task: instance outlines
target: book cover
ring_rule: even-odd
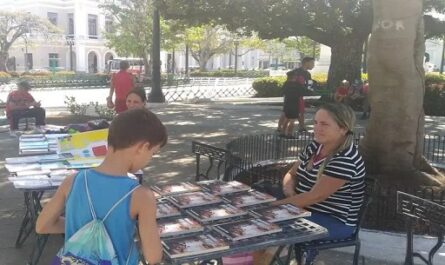
[[[310,216],[311,212],[308,211],[295,206],[291,204],[282,204],[284,205],[268,206],[250,211],[255,215],[269,222],[278,222],[293,219]]]
[[[248,219],[250,220],[245,220],[229,223],[214,226],[215,230],[219,232],[231,240],[234,241],[266,235],[274,233],[281,232],[282,230],[278,225],[271,223],[258,219]]]
[[[21,177],[37,175],[49,175],[51,171],[50,170],[46,170],[38,169],[37,170],[33,170],[21,171],[15,173],[15,174],[17,177]]]
[[[158,221],[158,229],[161,237],[165,237],[169,236],[178,235],[196,232],[202,231],[204,228],[196,221],[191,218],[186,217],[182,217],[180,218],[170,219],[166,219]]]
[[[241,209],[231,205],[227,204],[223,204],[221,205],[213,205],[209,206],[195,207],[191,209],[186,210],[186,214],[187,213],[196,219],[204,223],[222,219],[235,217],[244,215],[248,213],[247,211]]]
[[[99,166],[103,161],[104,157],[78,157],[71,159],[67,160],[68,164],[67,167],[71,169],[76,169],[91,168]]]
[[[37,163],[52,162],[63,161],[67,159],[72,157],[71,155],[67,154],[47,154],[45,155],[41,155],[37,156],[37,155],[32,156],[16,157],[6,158],[5,161],[8,164],[20,164]]]
[[[233,205],[237,207],[243,207],[260,204],[274,201],[277,199],[276,198],[268,194],[260,192],[255,190],[251,190],[251,191],[237,193],[229,194],[225,195],[224,198]]]
[[[165,196],[182,193],[192,192],[201,190],[202,189],[198,186],[189,182],[181,182],[183,183],[169,184],[159,185],[155,185],[151,186],[151,188],[159,193],[164,196]]]
[[[176,195],[173,195],[166,198],[170,201],[175,205],[180,208],[186,208],[204,205],[212,204],[221,202],[222,200],[221,198],[212,194],[205,192],[194,192],[190,193],[184,193]]]
[[[178,238],[163,240],[162,243],[164,248],[164,252],[171,258],[176,258],[189,256],[196,255],[218,251],[229,249],[229,245],[227,241],[219,234],[214,232],[205,233]]]
[[[47,180],[49,179],[48,175],[31,175],[29,176],[20,176],[22,177],[12,176],[8,177],[8,180],[12,182],[19,181],[24,181],[41,180]]]
[[[157,205],[156,217],[158,218],[162,218],[176,216],[181,215],[181,213],[177,207],[168,202],[158,202]]]
[[[107,145],[108,129],[102,129],[100,130],[96,130],[73,134],[68,137],[58,138],[58,148],[59,152],[64,153],[71,153],[73,156],[88,157],[104,156],[107,149]]]
[[[249,186],[238,181],[232,181],[226,182],[219,180],[212,180],[208,181],[203,181],[196,183],[198,184],[208,191],[214,194],[221,195],[231,193],[239,192],[243,191],[247,191],[251,189],[250,186]]]

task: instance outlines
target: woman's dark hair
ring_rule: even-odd
[[[147,142],[152,146],[160,145],[162,148],[167,142],[167,133],[165,127],[155,114],[144,108],[134,109],[123,112],[114,118],[109,128],[108,141],[108,145],[112,147],[116,150],[124,149],[132,146],[140,142]]]
[[[135,88],[131,90],[130,90],[126,96],[126,99],[130,94],[134,94],[140,97],[142,102],[146,103],[145,102],[147,101],[147,97],[144,89],[140,88]]]

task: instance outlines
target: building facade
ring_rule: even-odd
[[[105,46],[105,42],[102,34],[111,23],[101,11],[99,7],[100,1],[88,0],[17,0],[13,1],[5,0],[0,0],[0,8],[4,10],[18,12],[28,12],[47,19],[61,30],[61,34],[55,34],[46,38],[35,32],[31,32],[16,42],[10,50],[9,54],[12,59],[8,68],[14,67],[16,71],[25,71],[33,69],[42,69],[71,70],[81,72],[88,72],[92,73],[97,72],[104,71],[106,66],[106,61],[116,56],[115,52]]]

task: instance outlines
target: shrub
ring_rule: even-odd
[[[67,106],[69,110],[73,115],[77,115],[81,116],[85,115],[87,110],[89,106],[89,104],[85,104],[85,103],[80,104],[76,102],[76,98],[73,96],[66,96],[64,102]]]
[[[264,77],[269,76],[269,72],[264,70],[238,70],[236,74],[235,74],[234,70],[230,69],[231,70],[219,70],[215,71],[203,72],[197,71],[189,73],[191,77],[247,77],[245,78],[253,77],[255,78],[260,77]]]
[[[319,72],[321,73],[314,73],[310,76],[312,76],[312,80],[316,81],[318,84],[318,88],[322,88],[326,87],[328,75],[327,73],[323,73]]]
[[[256,96],[259,97],[279,97],[283,95],[282,87],[285,81],[286,81],[286,77],[284,76],[281,76],[277,77],[268,77],[257,79],[253,82],[252,86],[255,91],[257,92]]]
[[[425,76],[425,82],[427,86],[431,84],[438,84],[445,83],[445,74],[435,73],[427,73]]]
[[[11,75],[9,73],[0,71],[0,78],[3,79],[11,78]]]

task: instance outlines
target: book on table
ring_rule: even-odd
[[[52,185],[48,177],[47,178],[47,179],[23,180],[19,180],[13,181],[14,187],[18,189],[35,189],[42,188],[51,187]]]
[[[186,213],[203,223],[240,216],[248,214],[248,212],[242,209],[236,207],[229,204],[220,204],[218,205],[213,205],[197,207],[194,207],[186,210]]]
[[[223,198],[231,204],[237,207],[243,207],[255,205],[265,203],[271,202],[276,200],[276,198],[268,194],[264,193],[255,190],[251,190],[249,191],[223,195],[225,196]]]
[[[190,256],[204,254],[228,249],[230,248],[229,244],[226,239],[216,232],[210,231],[211,232],[187,236],[179,238],[174,238],[161,241],[164,248],[164,252],[166,253],[168,257],[173,258],[185,257]]]
[[[198,222],[191,218],[187,217],[181,217],[177,218],[162,219],[157,222],[158,226],[159,233],[161,237],[165,237],[178,235],[196,232],[203,231],[204,227]]]
[[[259,217],[269,222],[277,222],[289,220],[303,217],[307,217],[311,215],[311,212],[301,208],[295,206],[291,204],[282,204],[284,205],[268,206],[264,207],[255,209],[251,211],[254,215]]]
[[[5,161],[8,164],[18,164],[37,163],[56,162],[60,161],[64,161],[73,157],[69,154],[47,154],[43,155],[38,155],[30,156],[16,157],[6,158]]]
[[[192,183],[188,182],[183,182],[181,183],[171,184],[155,185],[151,186],[151,189],[157,192],[163,196],[173,195],[175,194],[191,192],[198,191],[202,189],[198,186]]]
[[[19,164],[5,164],[5,168],[6,168],[8,172],[13,173],[17,173],[15,172],[34,170],[39,170],[41,169],[41,165],[38,163],[33,163],[25,164],[27,163],[23,163]]]
[[[248,219],[229,223],[222,224],[214,226],[214,229],[231,240],[234,241],[251,238],[267,235],[280,232],[283,230],[276,224],[267,222],[263,220],[259,219]]]
[[[199,192],[184,193],[170,196],[166,198],[173,203],[175,205],[180,208],[186,208],[199,206],[213,204],[221,202],[222,200],[221,198],[217,196],[210,193],[204,192],[199,191]]]
[[[221,180],[210,180],[206,181],[201,181],[196,183],[206,190],[214,194],[219,195],[244,191],[247,191],[251,189],[251,187],[238,181],[233,181],[225,182]]]
[[[168,202],[158,202],[157,205],[156,217],[159,218],[163,218],[181,215],[181,213],[177,207]]]

